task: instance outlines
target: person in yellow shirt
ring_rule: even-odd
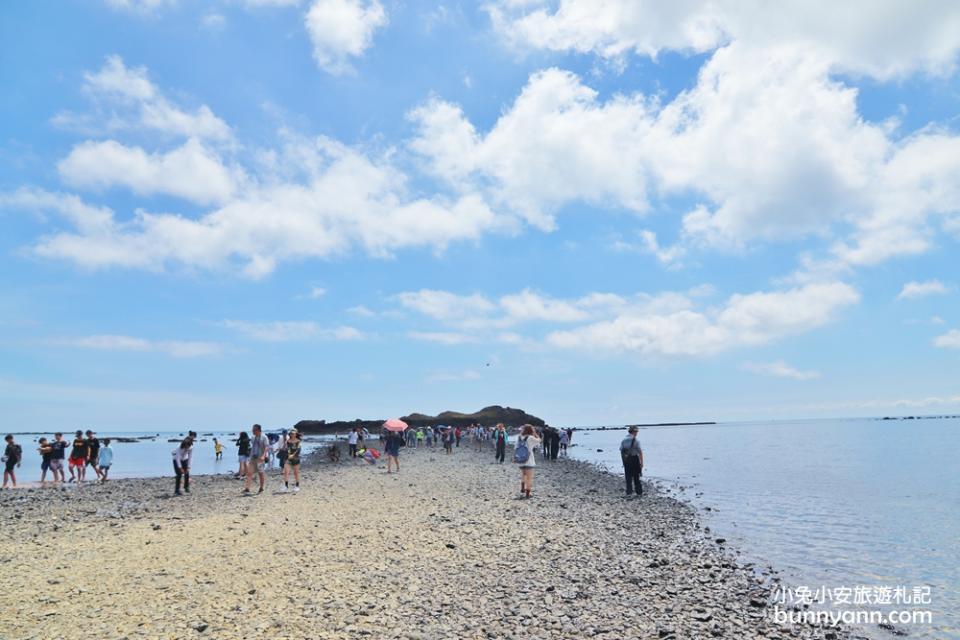
[[[221,442],[216,438],[213,439],[214,442],[215,454],[215,460],[221,460],[223,453],[223,446]]]

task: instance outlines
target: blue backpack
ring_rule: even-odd
[[[527,443],[527,438],[518,439],[513,458],[514,463],[523,464],[529,460],[530,456],[530,452]]]

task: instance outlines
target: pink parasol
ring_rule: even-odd
[[[401,432],[407,429],[408,425],[401,420],[397,419],[388,419],[383,425],[383,427],[390,431],[397,432]]]

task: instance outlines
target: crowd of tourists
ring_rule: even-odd
[[[266,470],[275,460],[283,471],[281,492],[300,491],[301,437],[295,428],[268,437],[259,424],[254,424],[250,434],[242,430],[234,442],[238,453],[238,467],[235,477],[244,481],[242,494],[251,496],[253,485],[261,495],[266,486]],[[511,438],[503,423],[492,426],[472,424],[465,427],[440,425],[394,430],[384,429],[380,436],[388,474],[400,472],[400,448],[442,447],[447,456],[463,444],[481,452],[486,448],[492,449],[495,463],[505,463],[507,446]],[[107,482],[114,456],[109,437],[99,440],[92,430],[77,430],[71,443],[65,440],[61,432],[54,433],[52,441],[42,436],[38,441],[38,452],[41,458],[41,485],[46,487],[48,474],[52,483],[82,483],[88,480],[88,469],[92,471],[91,481]],[[558,429],[547,426],[524,425],[514,439],[513,461],[521,469],[520,493],[523,498],[531,498],[537,457],[550,463],[567,456],[573,437],[573,429]],[[620,446],[627,496],[642,495],[643,450],[637,437],[637,427],[630,427]],[[197,434],[191,430],[171,452],[174,475],[174,496],[190,492],[190,471]],[[22,465],[23,450],[11,433],[5,437],[3,488],[17,486],[16,470]],[[366,446],[371,434],[363,427],[356,427],[347,436],[350,457],[363,459],[373,464],[379,461],[380,452]],[[223,443],[214,437],[215,460],[223,458]]]
[[[113,450],[108,437],[101,441],[92,430],[77,430],[72,441],[67,441],[61,432],[54,433],[52,441],[43,436],[37,440],[38,450],[41,460],[41,486],[47,486],[49,473],[50,483],[80,483],[87,480],[88,469],[92,470],[93,476],[88,479],[103,482],[107,482],[113,459]],[[17,470],[22,466],[23,449],[11,433],[4,437],[6,445],[2,459],[4,466],[3,488],[17,487]],[[65,467],[69,474],[69,480],[65,475]]]

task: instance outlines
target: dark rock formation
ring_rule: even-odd
[[[501,422],[509,426],[518,426],[524,424],[531,424],[535,426],[544,426],[545,421],[520,409],[493,405],[472,413],[465,413],[446,411],[434,416],[418,413],[413,413],[400,419],[413,427],[423,427],[435,425],[445,425],[465,427],[471,424],[478,423],[489,427]],[[378,432],[385,419],[367,420],[358,419],[351,421],[301,420],[293,426],[302,433],[328,434],[345,432],[357,427],[365,428],[373,433]]]

